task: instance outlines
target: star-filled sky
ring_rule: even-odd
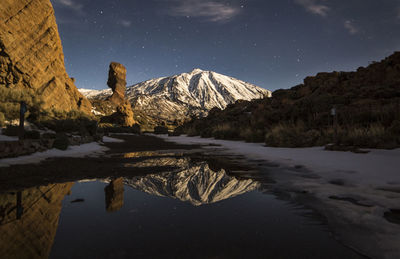
[[[190,71],[195,68],[210,70],[246,81],[271,90],[282,88],[289,88],[302,82],[305,77],[324,71],[349,71],[381,59],[400,49],[400,0],[189,0],[51,0],[55,9],[57,21],[64,49],[66,68],[70,76],[75,78],[77,88],[102,89],[107,88],[108,65],[112,61],[120,62],[127,67],[127,80],[129,85],[153,78],[173,75]]]

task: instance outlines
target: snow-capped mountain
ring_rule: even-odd
[[[126,95],[130,101],[134,110],[140,112],[141,116],[149,117],[155,121],[171,122],[188,118],[193,115],[206,115],[208,111],[215,107],[223,109],[229,104],[241,100],[249,100],[262,98],[271,96],[271,91],[261,88],[249,83],[227,76],[210,71],[204,71],[200,69],[194,69],[192,72],[166,77],[153,79],[128,87]],[[111,89],[101,91],[81,89],[81,93],[91,99],[101,100],[106,98],[112,94]]]

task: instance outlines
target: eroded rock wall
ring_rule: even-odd
[[[91,104],[84,96],[79,93],[73,81],[68,75],[65,69],[63,49],[59,35],[53,8],[49,0],[1,0],[0,9],[0,87],[27,89],[32,89],[42,98],[43,102],[42,108],[47,109],[55,109],[64,111],[79,110],[89,113],[91,109]]]

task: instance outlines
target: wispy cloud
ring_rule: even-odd
[[[344,22],[344,26],[348,31],[351,35],[357,34],[359,31],[359,29],[355,26],[353,22],[349,20],[347,20]]]
[[[131,27],[132,23],[131,21],[127,20],[121,20],[117,23],[120,25],[127,28]]]
[[[323,16],[321,17],[326,17],[328,14],[330,10],[329,6],[328,6],[322,2],[326,2],[323,0],[294,0],[296,4],[303,6],[307,11],[316,15]]]
[[[73,10],[78,12],[82,12],[84,7],[83,4],[77,2],[73,0],[53,0],[53,2],[60,5]]]
[[[167,13],[171,16],[186,17],[190,18],[191,17],[199,18],[209,22],[226,22],[230,20],[236,16],[240,13],[240,8],[238,7],[227,5],[223,3],[217,1],[203,0],[173,0],[176,4],[168,9]]]

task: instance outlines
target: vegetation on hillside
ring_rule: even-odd
[[[366,68],[361,67],[355,72],[344,72],[320,73],[313,77],[307,77],[302,84],[286,90],[281,89],[274,92],[272,98],[250,101],[239,101],[229,106],[224,110],[213,109],[206,118],[196,119],[191,121],[176,129],[175,133],[186,133],[192,136],[213,137],[223,139],[245,140],[251,142],[265,142],[268,146],[299,147],[322,145],[329,143],[352,146],[376,148],[392,148],[400,146],[400,51],[380,62],[375,62]],[[333,107],[336,111],[334,116],[331,114]]]

